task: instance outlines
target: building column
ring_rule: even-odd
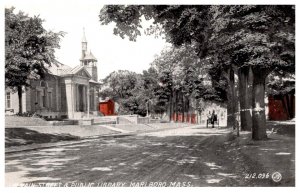
[[[81,85],[77,84],[77,111],[79,111],[80,105],[80,100],[82,100],[80,96],[80,90],[79,86]]]
[[[87,98],[87,117],[89,117],[90,109],[90,98],[89,94],[90,96],[89,85],[86,86],[87,90],[86,88],[87,92],[86,91],[87,95],[86,94]]]
[[[98,111],[99,105],[98,92],[96,88],[98,87],[95,88],[94,99],[94,105],[95,111]]]
[[[94,111],[94,88],[90,88],[90,96],[89,94],[90,100],[90,111]]]
[[[86,109],[86,86],[83,85],[82,88],[82,99],[81,99],[83,102],[83,111],[86,111],[87,107]]]
[[[73,100],[74,96],[73,97],[74,93],[74,87],[72,83],[67,83],[66,86],[66,96],[67,106],[68,118],[74,118],[74,98]]]
[[[92,111],[95,111],[95,89],[93,89],[92,96],[91,95],[92,105]]]
[[[73,108],[75,113],[77,110],[77,84],[73,83],[73,100],[72,104],[73,102]]]
[[[79,102],[78,104],[79,99],[78,101],[79,97],[78,90],[79,92],[78,84],[75,84],[75,110],[77,113],[79,108],[78,107]]]
[[[59,85],[59,81],[60,80],[56,79],[56,91],[55,89],[56,97],[56,101],[55,99],[56,103],[56,111],[61,111],[61,105],[59,104],[61,104],[60,100],[61,94]]]

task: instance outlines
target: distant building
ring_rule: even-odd
[[[278,121],[289,120],[295,118],[295,98],[294,94],[287,94],[285,95],[273,96],[269,96],[268,99],[268,118],[269,120]]]
[[[99,110],[104,116],[115,115],[115,102],[111,99],[108,99],[104,100],[100,100],[99,106]]]
[[[23,112],[27,112],[36,113],[49,118],[63,117],[71,119],[77,119],[98,114],[98,105],[99,99],[98,94],[100,87],[100,83],[98,82],[97,65],[97,60],[93,55],[91,51],[87,52],[87,43],[85,35],[83,33],[82,44],[82,55],[80,59],[80,65],[73,67],[57,62],[57,64],[53,64],[48,68],[49,72],[43,80],[34,80],[30,81],[31,88],[24,89],[22,97]],[[18,113],[19,110],[17,93],[13,92],[8,88],[6,88],[5,105],[5,110],[6,114],[13,114]]]
[[[267,106],[266,107],[267,116],[268,120],[275,121],[280,121],[289,120],[295,118],[295,74],[291,73],[286,73],[282,76],[272,73],[268,78],[268,87],[266,99],[265,101]]]

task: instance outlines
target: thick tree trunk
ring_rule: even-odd
[[[228,85],[227,100],[228,98],[227,105],[227,125],[229,128],[233,128],[233,130],[237,129],[237,136],[239,136],[239,123],[237,117],[238,112],[237,95],[237,89],[235,88],[236,84],[235,79],[235,73],[237,74],[236,70],[232,68],[229,68],[227,72],[228,81]]]
[[[175,107],[176,103],[176,91],[175,88],[172,92],[172,119],[174,123],[176,120],[175,116],[174,115],[176,112],[175,108],[177,107]]]
[[[283,105],[284,105],[284,107],[286,110],[287,115],[288,119],[292,119],[293,117],[292,112],[292,108],[291,104],[292,104],[291,96],[292,95],[288,94],[284,96],[281,96],[281,100]]]
[[[230,86],[229,87],[229,91],[227,93],[227,127],[231,128],[232,126],[233,128],[233,123],[234,123],[233,119],[233,115],[232,102],[233,102],[232,98],[232,94]]]
[[[174,99],[175,97],[174,104],[174,111],[175,115],[174,119],[176,119],[173,121],[177,122],[178,120],[178,105],[177,107],[178,99],[178,93],[176,89],[175,92],[174,91],[175,95]]]
[[[289,94],[285,97],[287,97],[287,103],[289,118],[290,119],[294,118],[294,112],[293,108],[294,100],[294,96],[291,94]]]
[[[229,84],[228,101],[228,105],[227,103],[228,111],[228,127],[232,127],[234,131],[236,128],[236,97],[235,84],[234,73],[233,69],[230,69],[228,75],[229,73]]]
[[[267,139],[266,130],[266,125],[265,104],[265,81],[266,75],[263,70],[258,69],[258,70],[253,71],[253,93],[252,98],[253,96],[252,105],[252,120],[253,124],[252,129],[252,139],[257,140]]]
[[[18,94],[19,108],[19,113],[21,114],[23,112],[22,105],[22,86],[18,86],[17,89]]]
[[[236,128],[237,134],[238,137],[239,135],[239,123],[237,115],[238,110],[237,99],[237,91],[235,85],[235,73],[237,74],[234,69],[231,69],[230,74],[230,80],[232,91],[232,97],[233,103],[232,101],[233,116],[233,120],[234,122],[233,127],[234,131]]]
[[[252,129],[252,121],[251,110],[252,106],[251,104],[252,102],[251,97],[252,93],[251,90],[252,85],[251,80],[252,80],[251,69],[250,71],[248,67],[244,68],[240,68],[238,72],[239,78],[239,96],[240,108],[241,126],[241,130],[246,131],[251,131]],[[251,87],[250,85],[251,83]]]
[[[190,101],[189,97],[186,97],[186,114],[187,114],[186,118],[186,122],[190,122],[190,117],[189,119],[190,113]]]
[[[184,95],[182,92],[182,122],[184,122],[185,110],[185,102]]]
[[[170,96],[169,103],[169,121],[171,122],[172,121],[173,107],[173,102],[172,91]]]

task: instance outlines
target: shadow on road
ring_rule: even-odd
[[[6,128],[5,131],[5,147],[7,147],[25,145],[36,143],[46,143],[62,141],[75,140],[79,140],[80,138],[81,137],[71,135],[67,133],[53,134],[46,133],[42,133],[26,128],[20,127],[17,127],[13,128]]]

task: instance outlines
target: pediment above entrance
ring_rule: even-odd
[[[89,78],[90,80],[91,76],[88,72],[84,67],[85,66],[79,66],[81,65],[74,67],[71,71],[71,73],[77,76],[88,78]]]
[[[82,69],[75,74],[75,75],[88,78],[92,78],[91,77],[87,71],[83,68]]]

